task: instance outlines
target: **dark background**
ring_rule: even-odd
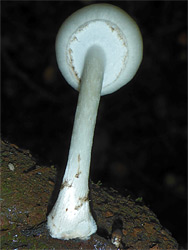
[[[144,57],[140,68],[133,80],[115,93],[102,97],[100,105],[94,141],[91,168],[91,177],[95,182],[100,181],[106,185],[115,187],[122,193],[127,189],[137,197],[143,197],[144,201],[157,215],[162,225],[169,229],[180,244],[182,248],[186,248],[187,223],[186,196],[187,189],[186,184],[187,177],[186,156],[186,116],[187,80],[186,82],[187,44],[186,35],[187,29],[187,3],[183,1],[118,1],[110,2],[124,9],[136,20],[142,32],[144,44]],[[62,22],[74,11],[96,1],[46,1],[5,1],[1,3],[2,28],[2,38],[1,42],[2,56],[2,137],[24,148],[30,150],[40,163],[65,168],[66,164],[72,128],[78,93],[67,84],[61,75],[57,67],[54,48],[55,37]]]

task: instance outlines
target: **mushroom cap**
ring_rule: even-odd
[[[89,48],[96,44],[103,49],[105,54],[105,65],[101,95],[109,94],[117,90],[130,81],[136,73],[142,60],[143,50],[142,36],[136,22],[123,10],[111,4],[100,3],[98,4],[92,4],[77,11],[67,18],[60,28],[56,40],[56,55],[59,68],[65,79],[71,86],[77,90],[79,90],[84,64],[86,54]]]

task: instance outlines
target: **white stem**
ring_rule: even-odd
[[[96,121],[96,119],[100,98],[103,78],[104,66],[104,55],[100,48],[95,46],[89,49],[86,56],[83,73],[81,79],[81,84],[79,96],[72,135],[70,148],[68,160],[66,171],[63,180],[68,182],[78,173],[83,176],[81,184],[79,180],[79,189],[83,189],[87,194],[87,187],[89,171],[90,167],[91,151],[93,142],[93,138]]]
[[[103,79],[105,60],[103,50],[96,46],[92,46],[87,52],[85,60],[83,73],[81,79],[81,84],[77,107],[75,117],[73,130],[67,165],[60,192],[57,200],[48,218],[48,225],[52,237],[68,239],[75,238],[87,239],[91,234],[95,232],[97,228],[94,220],[90,212],[88,196],[88,183],[90,166],[92,143],[93,145],[93,138],[97,114],[100,98]]]

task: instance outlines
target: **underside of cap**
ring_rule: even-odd
[[[106,61],[101,95],[109,94],[120,88],[132,79],[138,69],[142,59],[142,38],[138,27],[134,20],[125,12],[116,6],[109,4],[94,4],[83,8],[70,15],[62,25],[58,33],[56,41],[56,55],[59,68],[67,82],[75,89],[79,90],[84,64],[86,54],[89,48],[90,48],[94,45],[101,47],[104,52]]]

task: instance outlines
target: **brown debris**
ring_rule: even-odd
[[[106,218],[114,216],[114,215],[115,214],[110,211],[106,211],[104,214],[104,215]]]
[[[132,199],[130,194],[126,197],[121,196],[116,190],[103,187],[92,183],[90,190],[90,199],[92,202],[92,209],[99,229],[98,234],[94,234],[89,241],[78,241],[74,240],[66,241],[51,238],[46,227],[46,216],[49,203],[55,184],[52,180],[55,179],[56,173],[54,167],[39,166],[28,152],[21,150],[17,147],[6,142],[2,141],[1,146],[1,156],[2,160],[1,171],[2,188],[1,205],[1,243],[2,249],[16,249],[87,249],[117,249],[111,242],[110,238],[112,233],[113,224],[116,218],[120,219],[122,223],[122,232],[121,239],[122,249],[178,249],[178,245],[167,229],[163,228],[156,216],[150,209],[143,204],[138,204]],[[14,172],[7,166],[11,162],[15,167]],[[67,185],[66,181],[63,186]]]

